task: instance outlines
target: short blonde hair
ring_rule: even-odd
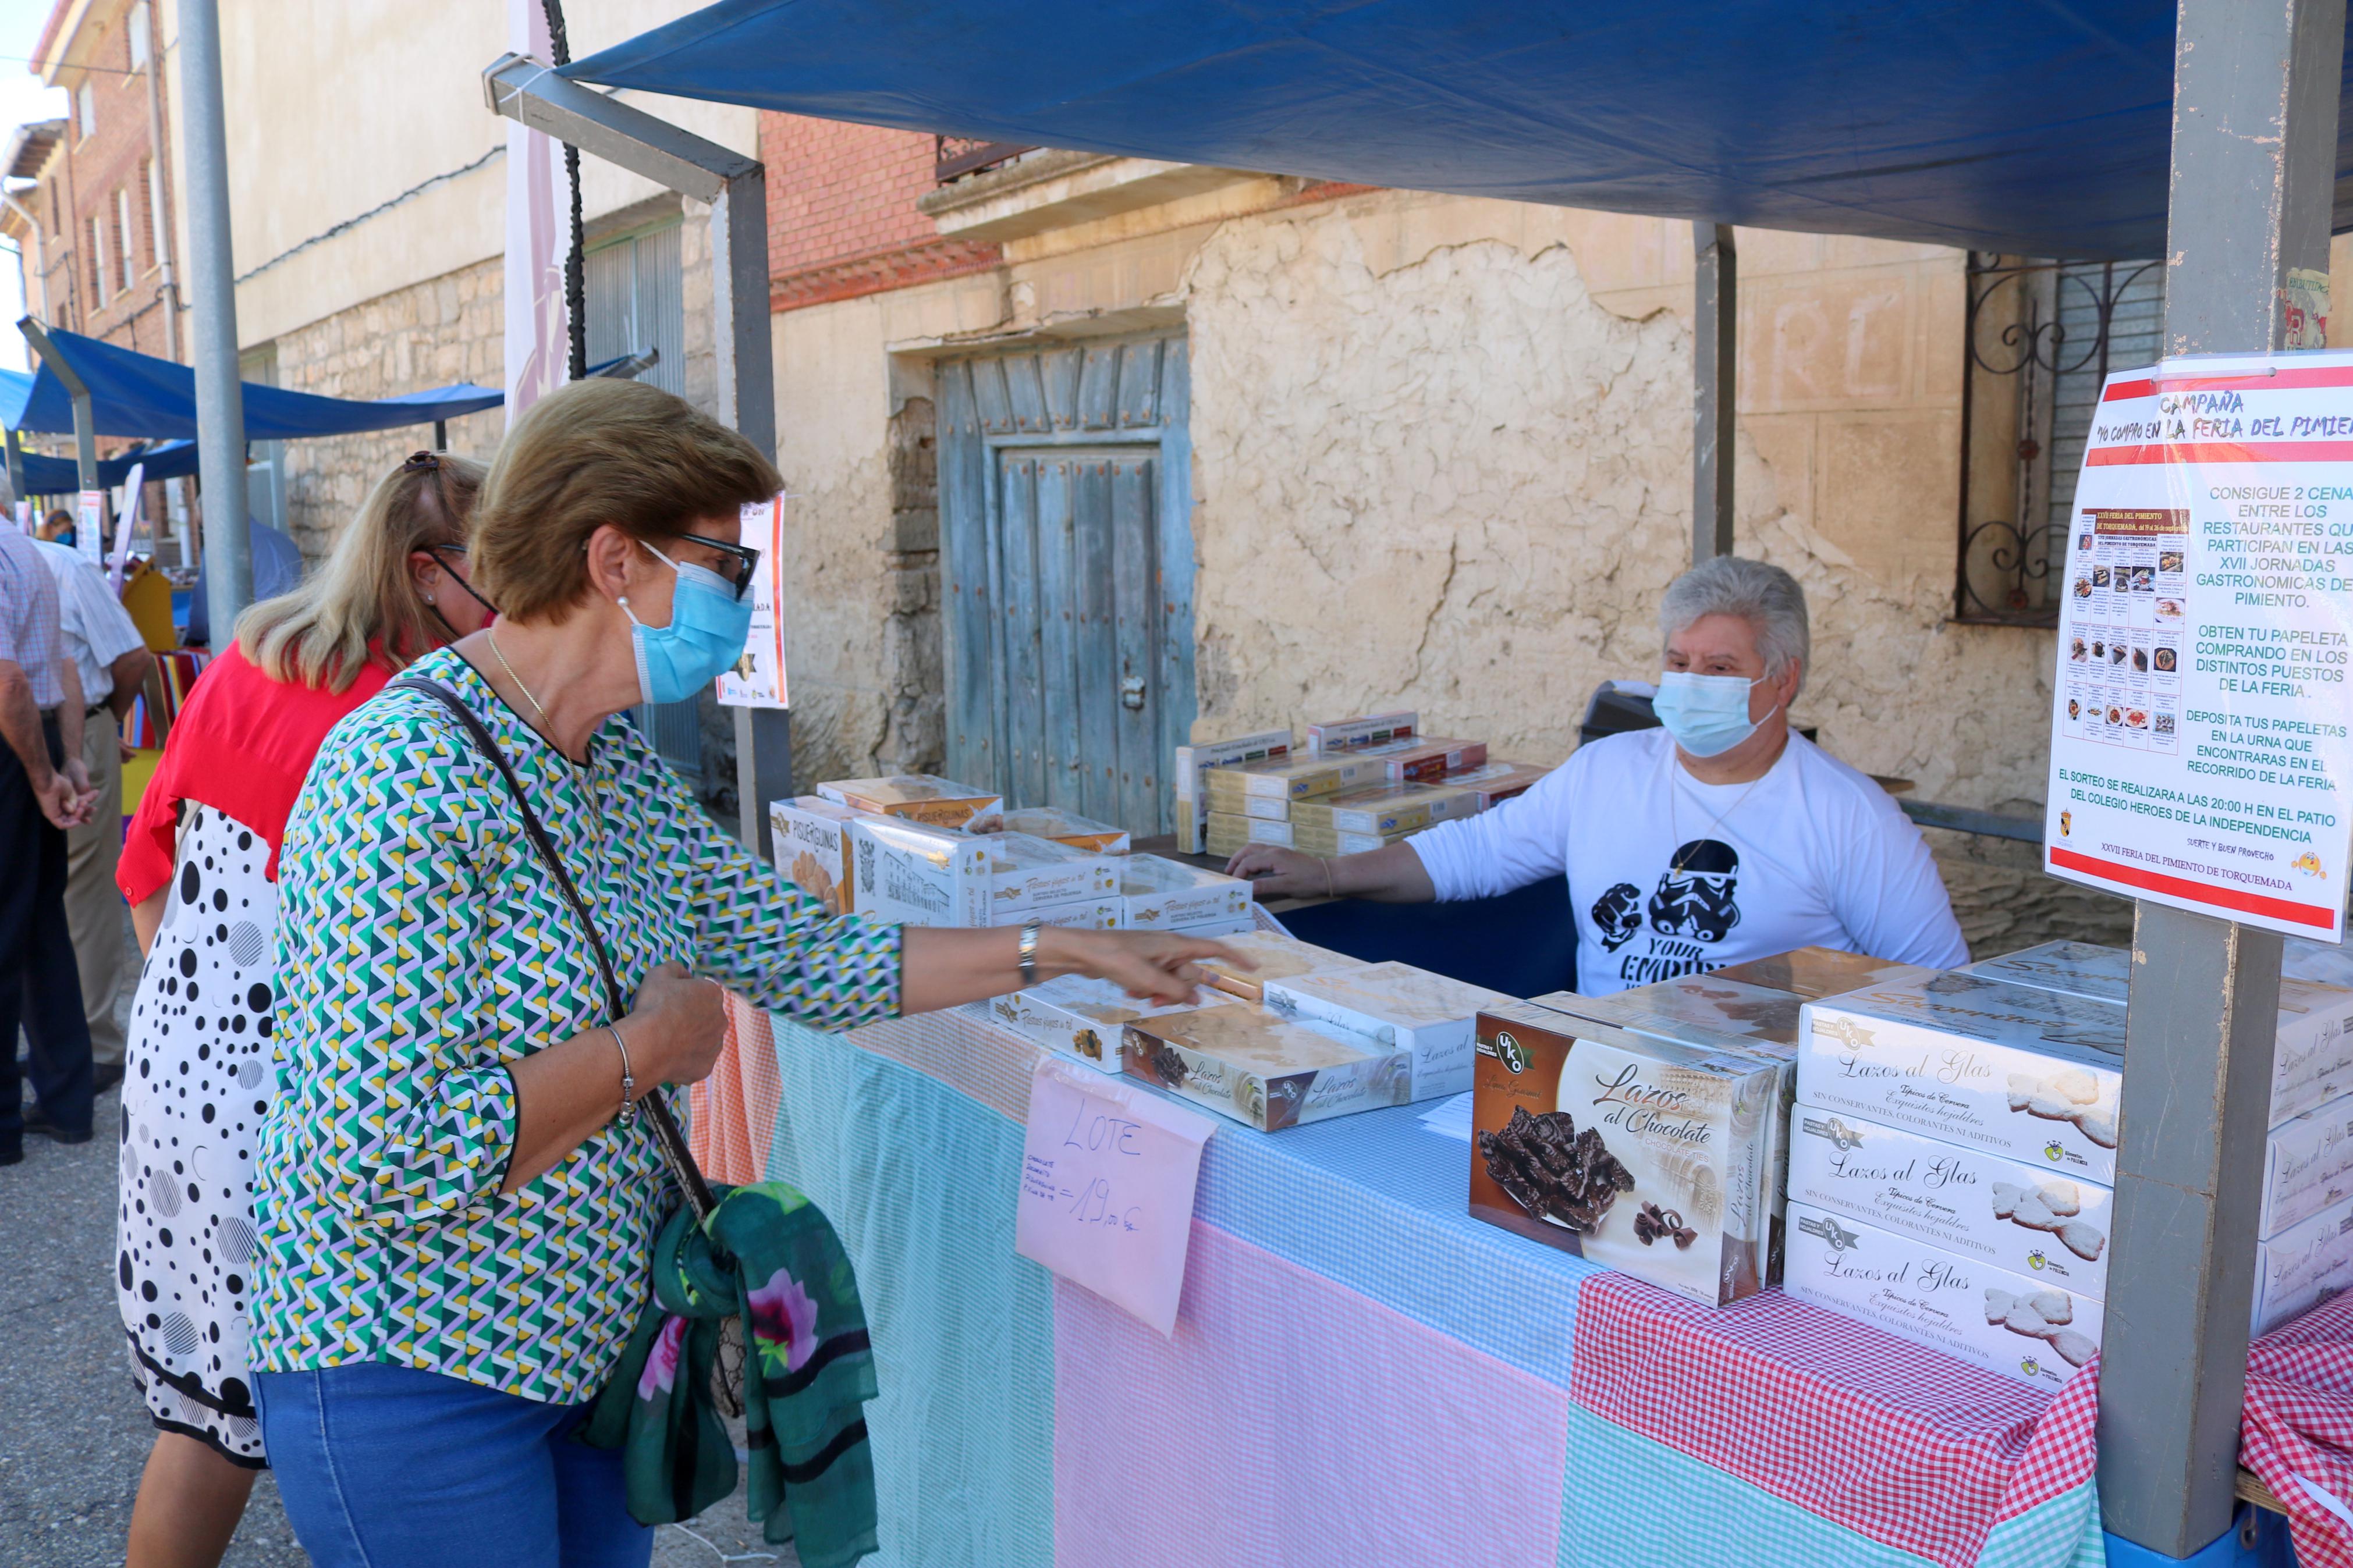
[[[354,520],[343,531],[323,567],[290,593],[253,605],[238,618],[234,632],[240,652],[270,679],[340,692],[349,688],[372,656],[396,670],[442,643],[446,633],[420,598],[408,562],[412,551],[460,543],[486,472],[481,464],[446,453],[419,452],[378,483]]]
[[[779,492],[783,483],[774,466],[748,439],[668,392],[636,382],[600,378],[573,383],[539,400],[512,429],[491,464],[472,525],[470,559],[476,585],[510,618],[524,623],[563,616],[589,594],[585,546],[598,526],[609,524],[639,540],[657,541],[691,529],[694,520],[729,515]]]

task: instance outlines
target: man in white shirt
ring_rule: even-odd
[[[35,546],[57,585],[61,635],[68,652],[79,675],[85,706],[82,757],[99,798],[90,820],[68,832],[68,876],[65,900],[91,1045],[94,1092],[101,1094],[122,1079],[126,1040],[116,1016],[118,998],[131,973],[124,939],[123,901],[114,879],[122,837],[121,721],[135,701],[153,665],[153,657],[103,572],[76,549],[58,542],[37,542]]]
[[[1578,931],[1578,991],[1593,997],[1813,944],[1948,969],[1969,959],[1946,889],[1921,834],[1878,784],[1790,731],[1787,712],[1802,687],[1810,645],[1803,589],[1783,570],[1757,562],[1725,556],[1697,566],[1671,584],[1661,609],[1665,668],[1656,705],[1662,727],[1592,741],[1528,792],[1478,816],[1440,824],[1401,843],[1328,861],[1270,846],[1252,846],[1229,862],[1233,874],[1255,879],[1261,897],[1344,895],[1390,902],[1497,896],[1549,876],[1565,875]]]
[[[67,832],[86,823],[96,800],[81,761],[82,693],[75,665],[64,653],[55,586],[33,542],[12,525],[0,525],[0,1167],[22,1161],[25,1126],[16,1047],[20,1024],[31,1046],[31,1080],[39,1099],[40,1130],[64,1142],[85,1142],[92,1137],[90,1065],[74,958],[63,910]]]

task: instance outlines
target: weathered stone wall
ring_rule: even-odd
[[[393,292],[280,336],[276,342],[279,384],[290,389],[344,398],[376,398],[466,380],[496,388],[503,380],[502,263],[493,259]],[[286,443],[288,510],[295,540],[310,561],[322,559],[377,481],[413,451],[433,445],[430,426],[417,426],[341,437]],[[448,433],[451,450],[488,461],[505,430],[504,410],[492,409],[451,422]]]

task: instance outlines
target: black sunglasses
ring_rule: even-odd
[[[736,599],[740,601],[750,589],[762,554],[758,550],[681,531],[673,537],[721,552],[733,560],[733,584]]]

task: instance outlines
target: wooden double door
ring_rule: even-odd
[[[1010,805],[1059,806],[1145,835],[1170,828],[1168,768],[1172,748],[1187,738],[1194,715],[1192,585],[1185,341],[1178,336],[1032,348],[940,365],[940,482],[948,677],[948,769],[956,778],[1001,790]]]

